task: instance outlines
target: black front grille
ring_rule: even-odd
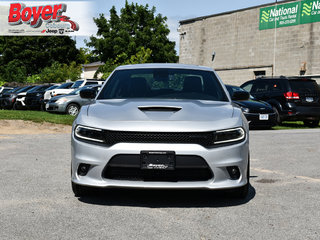
[[[213,173],[204,159],[198,156],[186,155],[176,155],[176,164],[174,170],[149,170],[141,169],[140,164],[140,154],[121,154],[115,156],[109,161],[102,174],[103,178],[118,180],[145,181],[160,181],[167,182],[190,181],[206,181],[213,178]]]
[[[104,131],[105,140],[106,144],[110,145],[114,145],[114,144],[123,142],[128,143],[170,143],[193,144],[198,144],[207,147],[212,146],[214,141],[214,132],[184,132],[180,133],[174,132],[138,132],[116,131]]]

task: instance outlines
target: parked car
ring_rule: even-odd
[[[25,102],[24,100],[27,109],[40,110],[41,110],[43,106],[44,105],[40,102],[43,101],[43,97],[45,92],[48,88],[54,86],[51,84],[48,84],[44,85],[40,85],[34,88],[30,91],[28,91],[25,97]]]
[[[1,109],[5,108],[6,109],[8,104],[7,99],[11,96],[9,95],[13,94],[21,89],[23,87],[16,87],[10,90],[5,92],[6,93],[0,94],[0,107]]]
[[[303,121],[306,126],[311,127],[315,127],[319,125],[320,113],[320,89],[315,80],[308,78],[302,78],[296,77],[290,78],[286,77],[270,78],[264,77],[249,81],[241,85],[242,88],[249,92],[256,99],[268,102],[273,108],[276,114],[276,120],[279,125],[283,121],[295,121],[299,120]]]
[[[13,89],[12,87],[6,87],[2,86],[1,88],[0,86],[0,94],[2,94]]]
[[[83,106],[73,124],[72,137],[72,164],[71,175],[72,188],[76,196],[86,195],[89,187],[109,188],[107,187],[187,189],[230,189],[238,198],[247,196],[249,184],[249,145],[248,124],[240,108],[233,104],[221,80],[211,68],[190,65],[174,64],[141,64],[137,65],[120,66],[113,72],[96,97],[93,89],[87,89],[80,91],[81,98],[96,99],[92,104]]]
[[[11,92],[9,91],[3,94],[2,97],[2,107],[6,109],[13,109],[14,106],[16,101],[17,95],[22,92],[24,92],[33,87],[31,86],[27,86],[23,87],[19,87],[16,91]]]
[[[58,96],[51,98],[47,104],[46,105],[46,111],[51,112],[67,113],[68,114],[74,116],[78,115],[79,111],[82,105],[88,104],[93,101],[92,100],[83,98],[81,98],[79,94],[81,90],[87,89],[91,89],[97,92],[101,89],[101,85],[89,85],[75,90],[69,94],[65,95]]]
[[[55,96],[67,94],[73,91],[75,89],[71,88],[74,82],[67,82],[62,84],[56,88],[52,89],[46,91],[44,95],[44,104],[46,104],[51,98]]]
[[[248,94],[249,98],[245,100],[236,101],[232,101],[239,106],[240,106],[245,116],[249,123],[250,128],[261,127],[267,128],[271,128],[272,126],[276,125],[276,116],[271,105],[266,102],[256,100],[254,97],[249,95],[249,92]],[[226,87],[232,99],[233,100],[233,93],[237,91],[243,91],[247,92],[245,90],[237,86],[230,85],[226,85]]]
[[[84,86],[91,85],[99,84],[103,84],[104,81],[103,80],[89,79],[79,79],[72,84],[70,88],[58,88],[50,92],[51,97],[62,95],[65,95],[70,93],[75,90]],[[46,98],[47,99],[48,99],[47,95]]]

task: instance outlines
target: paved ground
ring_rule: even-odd
[[[162,191],[147,191],[111,190],[91,198],[79,199],[73,196],[70,185],[70,136],[66,134],[16,135],[0,135],[0,239],[201,239],[320,239],[320,130],[292,130],[288,131],[251,131],[251,183],[250,196],[243,202],[224,197],[224,193],[213,193],[193,191],[182,192]]]

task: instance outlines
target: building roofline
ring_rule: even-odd
[[[283,0],[285,1],[277,2],[276,4],[276,2],[259,5],[241,9],[224,12],[210,15],[207,15],[199,17],[188,19],[183,20],[179,21],[179,23],[180,25],[187,24],[202,20],[213,17],[226,15],[238,12],[240,12],[257,8],[265,7],[269,6],[285,4],[285,3],[298,1],[300,0]]]

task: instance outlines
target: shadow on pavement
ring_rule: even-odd
[[[255,189],[250,185],[248,196],[244,199],[238,199],[234,198],[226,191],[190,190],[160,190],[138,189],[102,189],[92,191],[89,197],[83,197],[79,198],[79,201],[89,204],[111,206],[147,207],[152,208],[192,208],[215,207],[213,208],[222,207],[227,207],[240,205],[248,203],[249,201],[253,199],[256,193]]]

